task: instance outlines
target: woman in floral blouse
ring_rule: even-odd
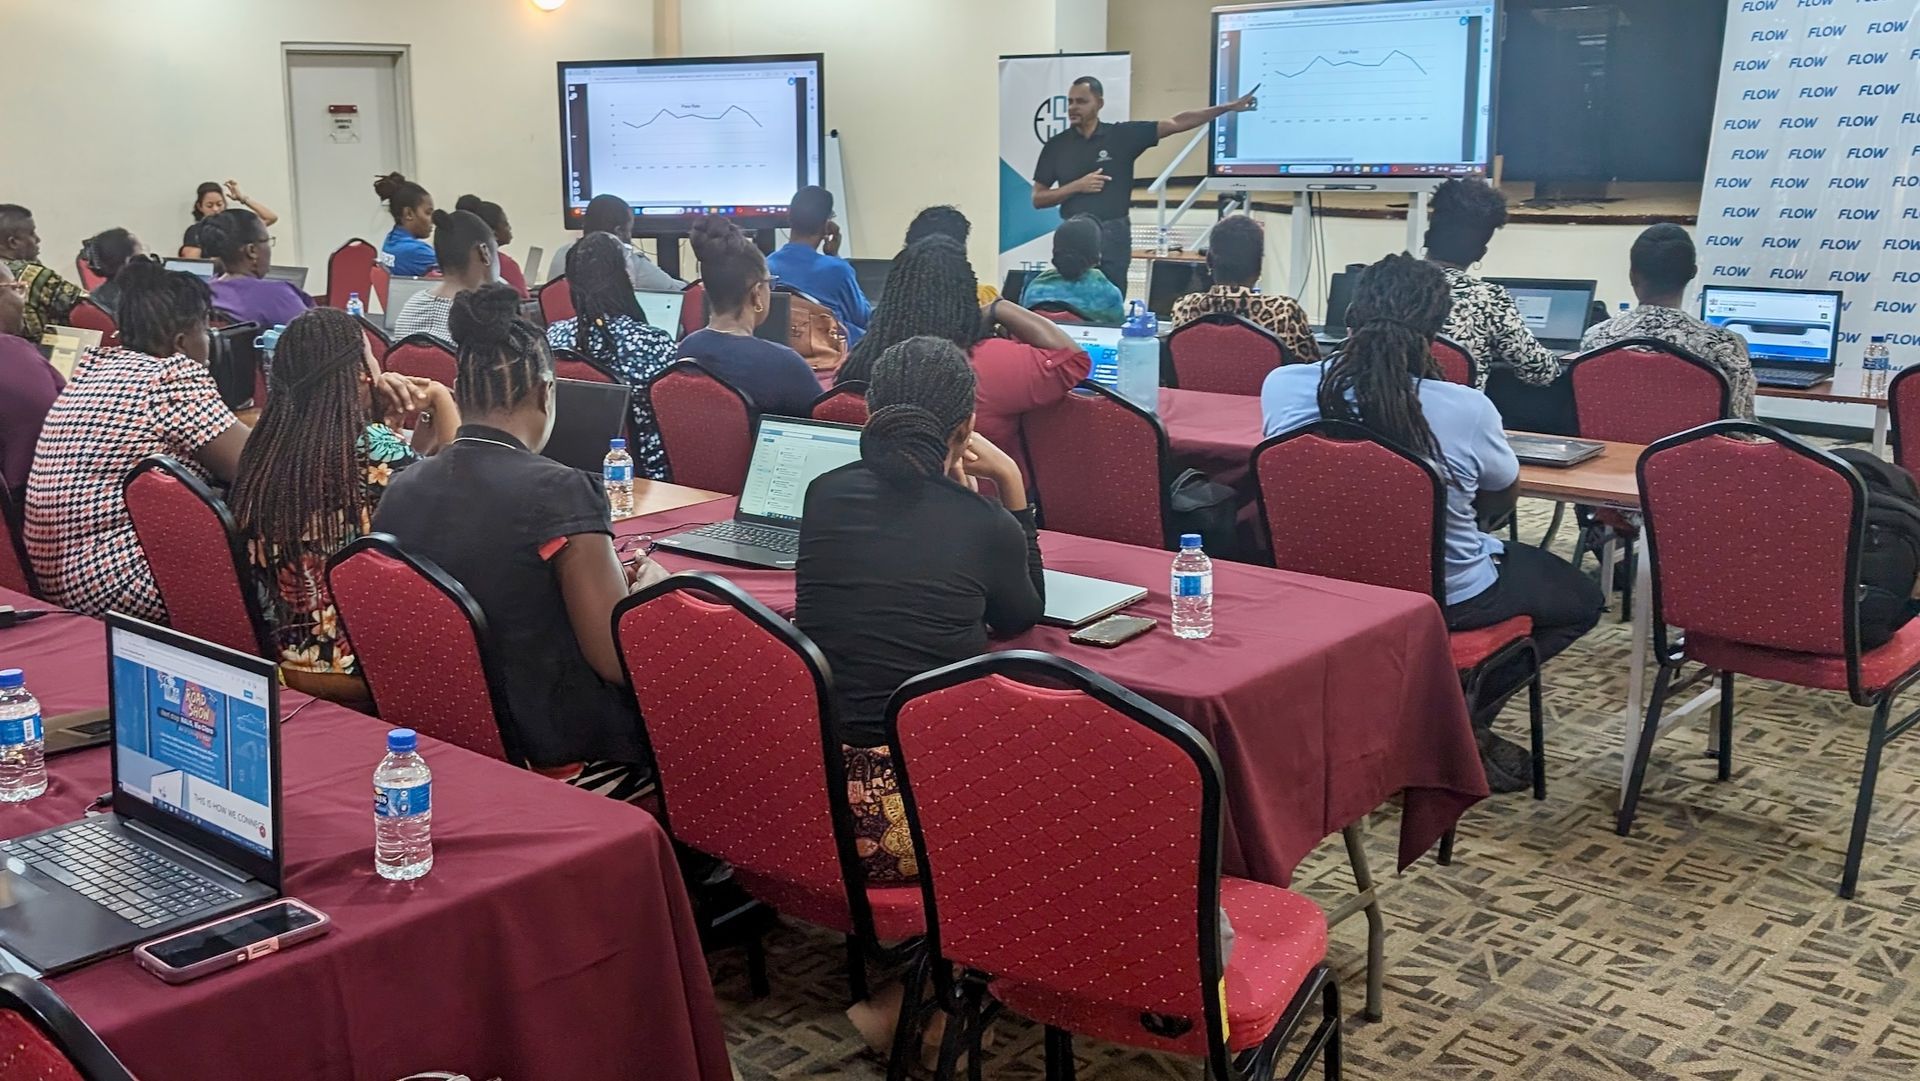
[[[550,324],[545,333],[550,348],[576,351],[632,385],[630,447],[638,476],[661,480],[669,479],[667,462],[646,386],[675,359],[675,337],[669,330],[649,325],[637,300],[625,256],[626,248],[611,234],[593,233],[571,247],[567,257],[566,274],[577,316]]]
[[[1444,271],[1452,296],[1452,310],[1441,332],[1468,350],[1479,362],[1479,386],[1483,389],[1493,364],[1509,364],[1522,382],[1540,387],[1558,379],[1562,370],[1559,355],[1535,339],[1506,288],[1473,275],[1468,269],[1485,257],[1493,235],[1508,223],[1508,207],[1501,193],[1481,179],[1454,179],[1441,184],[1433,194],[1425,242],[1427,259]]]
[[[325,583],[325,561],[369,529],[374,511],[394,473],[451,440],[460,420],[449,389],[432,381],[382,373],[356,320],[341,311],[319,307],[292,321],[276,348],[272,393],[241,459],[229,504],[247,541],[254,586],[273,630],[284,680],[296,690],[352,705],[366,705],[371,699]],[[412,410],[423,410],[412,444],[395,428],[399,417]]]

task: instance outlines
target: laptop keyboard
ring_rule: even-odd
[[[1802,369],[1789,369],[1760,367],[1755,369],[1756,382],[1768,385],[1802,388],[1810,387],[1826,381],[1831,378],[1831,374],[1823,371],[1810,371]]]
[[[754,525],[733,520],[711,524],[692,531],[692,535],[744,545],[763,548],[782,555],[797,555],[798,532],[794,530]]]
[[[205,908],[239,898],[240,894],[116,833],[99,823],[81,823],[63,831],[11,843],[8,850],[22,857],[29,866],[141,928],[153,927]]]

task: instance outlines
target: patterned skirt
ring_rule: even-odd
[[[889,747],[860,748],[843,745],[849,804],[852,812],[856,849],[871,883],[900,883],[917,881],[918,871],[909,827]]]

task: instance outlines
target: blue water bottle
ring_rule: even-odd
[[[1117,393],[1148,413],[1156,413],[1159,402],[1159,386],[1161,351],[1157,318],[1143,301],[1135,300],[1129,303],[1128,316],[1123,327],[1117,363],[1118,371]]]

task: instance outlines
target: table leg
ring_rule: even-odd
[[[1383,1018],[1384,954],[1384,919],[1364,848],[1364,822],[1355,822],[1342,830],[1356,887],[1356,893],[1330,910],[1327,917],[1329,929],[1336,926],[1355,915],[1364,912],[1367,918],[1368,932],[1367,994],[1365,1014],[1368,1020],[1377,1021]]]
[[[1890,409],[1886,404],[1875,405],[1875,418],[1872,438],[1871,449],[1876,456],[1884,456],[1887,446],[1890,417]]]
[[[1652,611],[1651,558],[1646,549],[1645,529],[1634,542],[1637,548],[1635,592],[1641,601],[1633,607],[1631,625],[1630,662],[1628,692],[1622,718],[1621,802],[1629,781],[1639,733],[1644,720],[1647,661],[1651,649]]]

